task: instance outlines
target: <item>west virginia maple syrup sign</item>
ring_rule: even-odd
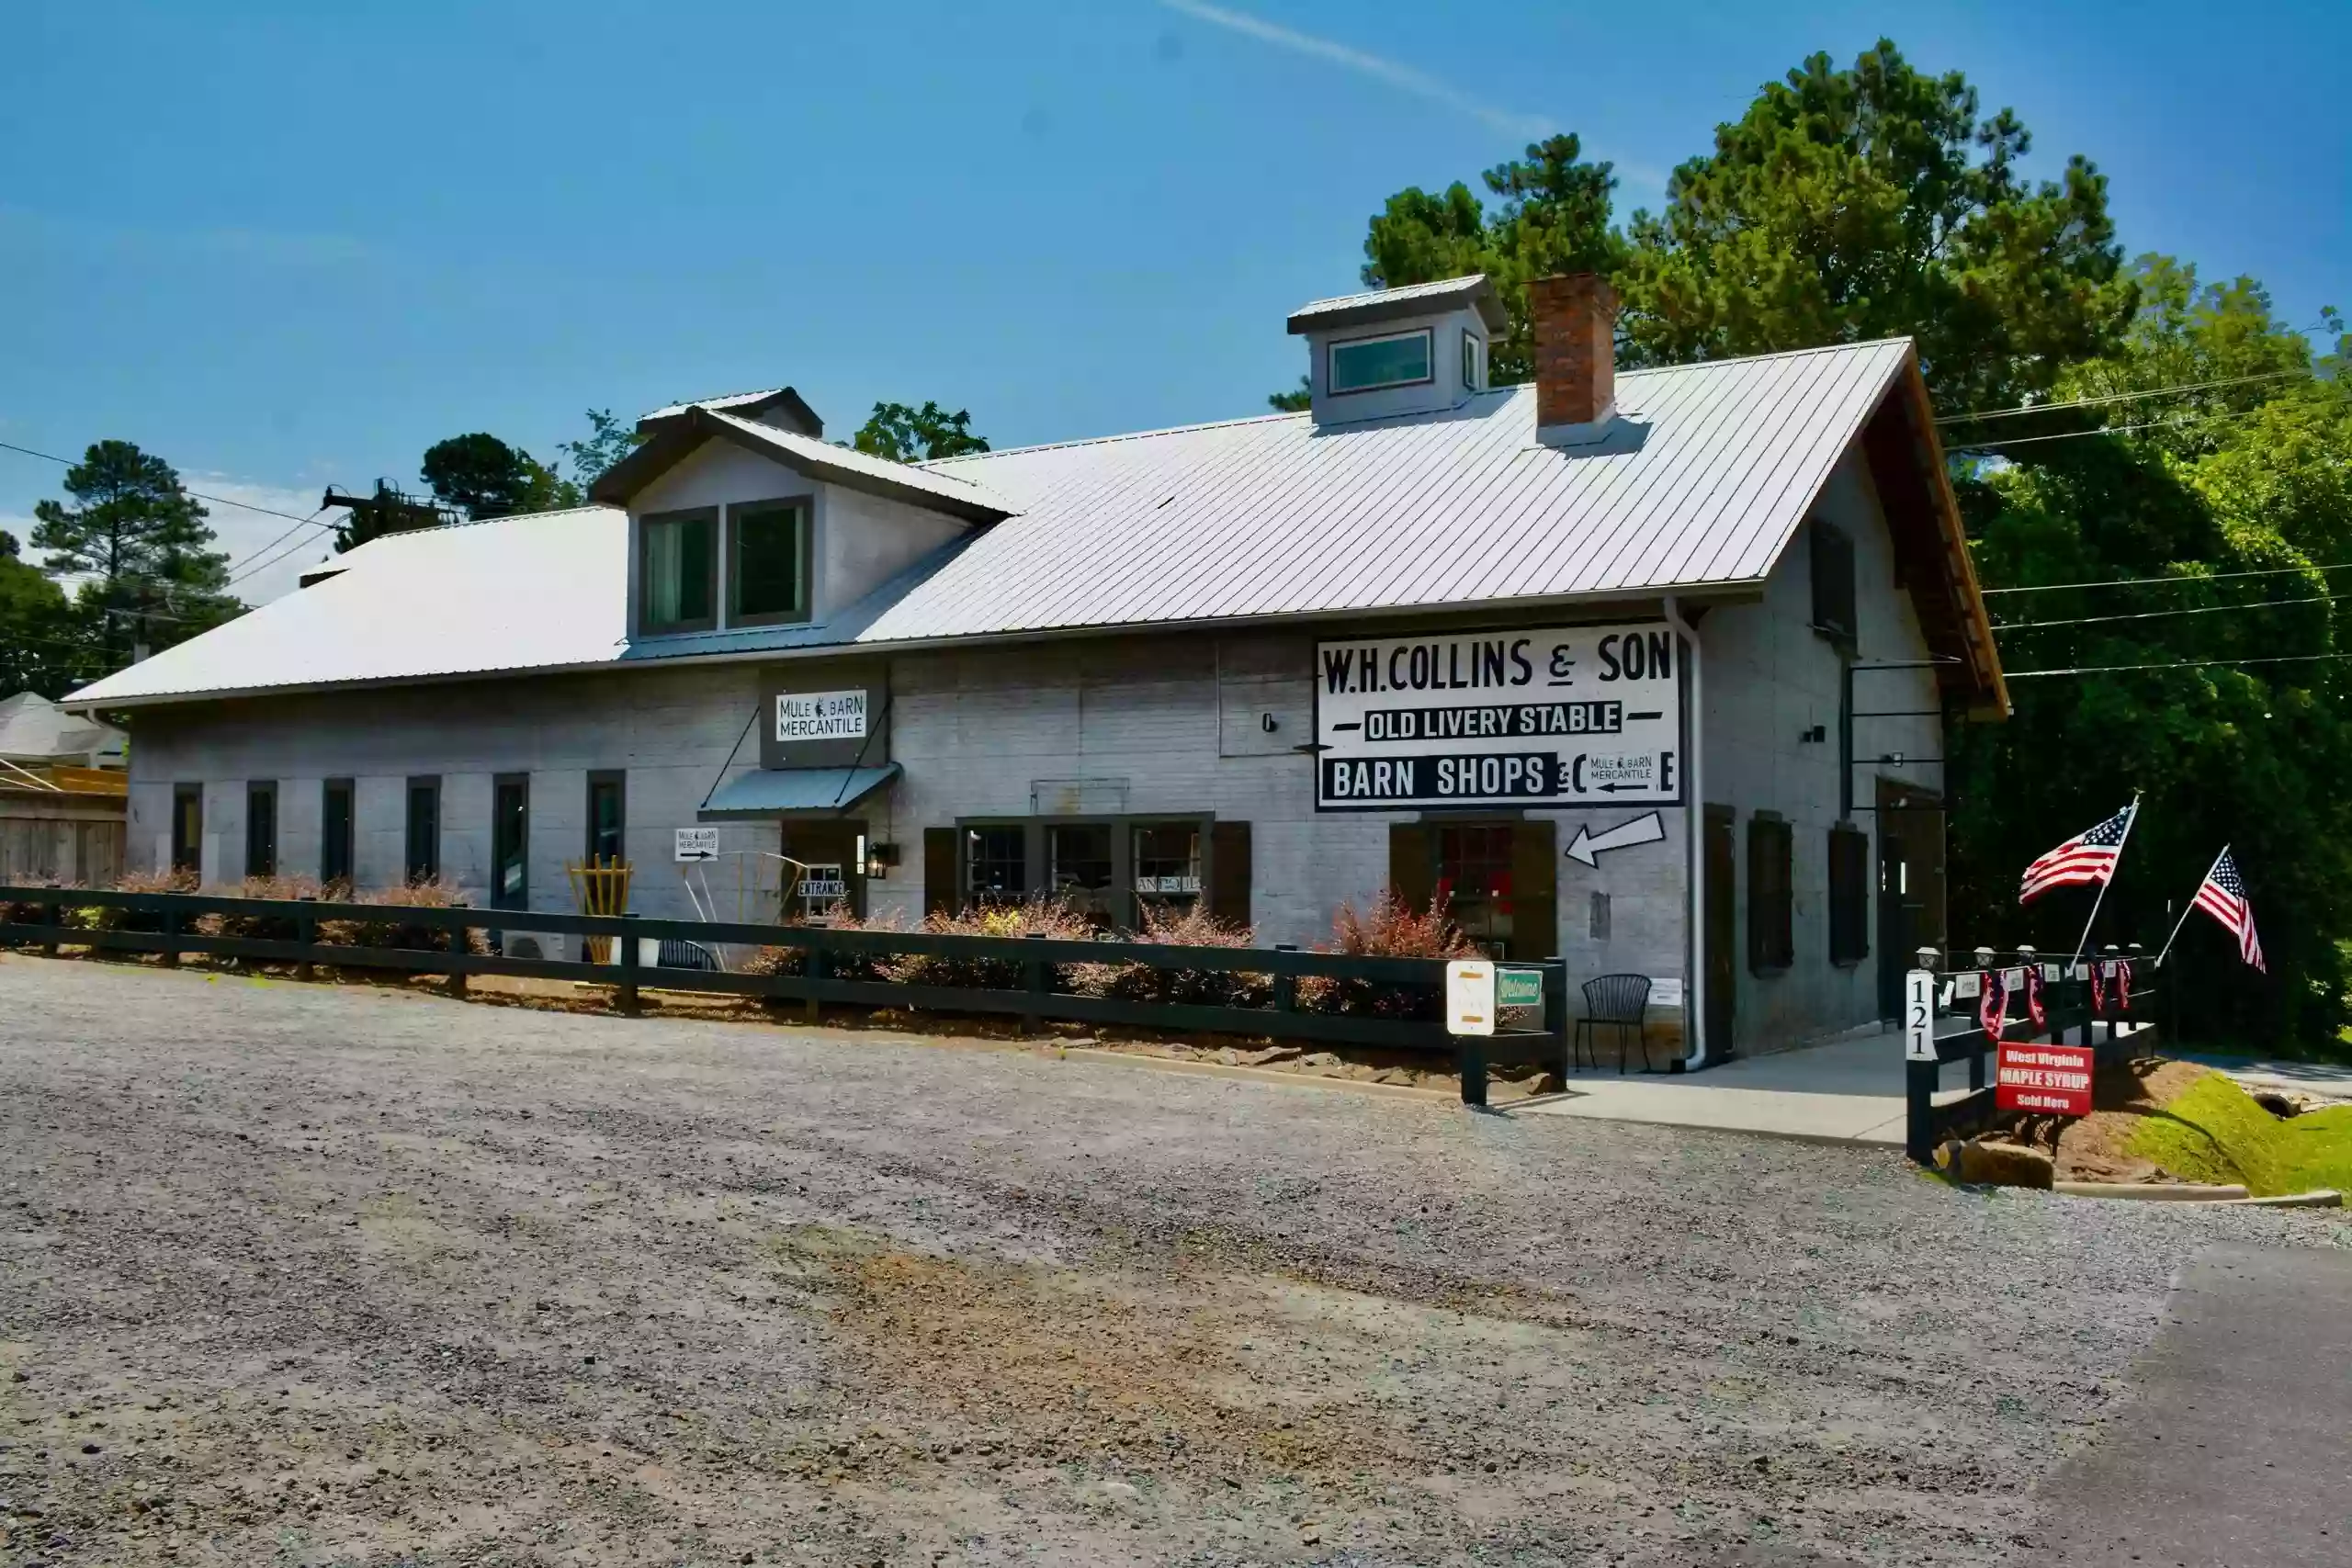
[[[1680,805],[1681,654],[1675,633],[1659,623],[1340,641],[1317,645],[1316,665],[1318,811],[1383,810],[1430,807]]]

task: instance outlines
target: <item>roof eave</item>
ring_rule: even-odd
[[[993,524],[1012,514],[1011,509],[978,499],[963,500],[918,484],[895,482],[886,477],[763,441],[739,418],[723,418],[696,405],[673,420],[663,422],[665,427],[604,474],[591,487],[590,499],[601,504],[627,508],[631,498],[712,438],[722,439],[808,477],[933,510],[971,524]]]

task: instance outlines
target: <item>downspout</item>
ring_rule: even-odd
[[[1704,801],[1702,761],[1703,712],[1701,652],[1697,630],[1681,617],[1677,596],[1669,594],[1663,599],[1664,616],[1679,635],[1686,650],[1689,684],[1687,702],[1688,726],[1685,762],[1688,912],[1686,921],[1686,982],[1684,987],[1684,1029],[1689,1054],[1675,1066],[1686,1073],[1702,1067],[1706,1059],[1704,1034],[1706,977],[1702,935],[1705,907]]]

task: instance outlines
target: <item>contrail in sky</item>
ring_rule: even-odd
[[[1201,22],[1325,62],[1385,83],[1417,96],[1471,116],[1498,131],[1526,140],[1541,140],[1556,130],[1555,123],[1546,117],[1517,113],[1495,107],[1432,75],[1398,62],[1201,0],[1159,0],[1163,6]]]

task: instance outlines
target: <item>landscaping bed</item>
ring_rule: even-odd
[[[2057,1181],[2242,1185],[2254,1197],[2279,1196],[2325,1189],[2352,1190],[2352,1105],[2317,1106],[2268,1093],[2258,1099],[2226,1075],[2195,1063],[2152,1057],[2103,1069],[2094,1086],[2094,1113],[2087,1117],[2012,1116],[1986,1140],[2023,1145],[2052,1156]]]

